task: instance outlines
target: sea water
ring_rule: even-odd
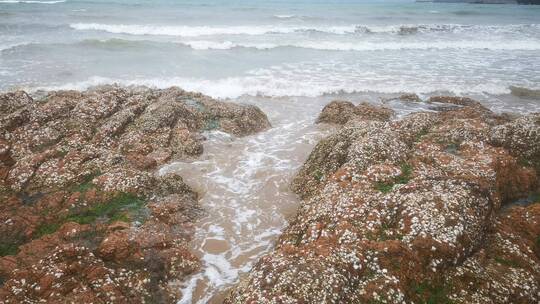
[[[540,90],[540,6],[417,3],[412,1],[306,1],[207,1],[164,0],[154,1],[128,0],[105,1],[91,0],[0,0],[0,90],[79,89],[101,84],[142,85],[161,88],[175,86],[232,101],[257,105],[268,115],[273,128],[255,135],[239,139],[221,132],[205,133],[204,155],[192,162],[176,161],[161,168],[159,173],[176,172],[201,195],[200,203],[208,213],[196,223],[196,231],[190,247],[202,260],[202,271],[176,284],[183,296],[179,303],[220,303],[229,288],[238,282],[260,257],[271,250],[280,232],[294,215],[299,202],[288,186],[292,177],[318,140],[333,131],[333,127],[313,123],[322,107],[333,99],[345,99],[357,103],[363,101],[390,106],[401,116],[411,112],[430,110],[428,105],[420,103],[404,103],[390,99],[406,92],[418,93],[422,99],[435,94],[463,95],[476,98],[495,111],[531,112],[540,110],[539,93],[511,95],[510,86]]]
[[[282,96],[318,96],[326,93],[347,92],[408,92],[425,93],[445,91],[457,94],[477,93],[507,94],[509,85],[540,89],[540,6],[455,4],[447,3],[418,3],[407,0],[374,1],[350,0],[335,1],[307,0],[294,1],[256,0],[249,1],[123,0],[104,1],[98,0],[0,0],[0,90],[19,88],[81,88],[104,83],[141,84],[159,87],[177,86],[223,98],[247,95]]]

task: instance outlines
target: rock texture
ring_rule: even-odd
[[[317,120],[318,123],[325,123],[344,124],[350,120],[355,119],[361,119],[363,118],[382,121],[389,120],[394,114],[391,109],[383,107],[377,107],[366,103],[362,103],[356,106],[350,102],[346,101],[334,101],[325,106]]]
[[[24,92],[0,94],[0,261],[0,303],[143,303],[169,303],[178,298],[179,288],[173,283],[198,269],[200,261],[185,247],[192,233],[192,222],[203,212],[197,204],[197,195],[176,175],[160,176],[154,173],[159,166],[173,159],[194,158],[202,153],[203,130],[217,129],[240,136],[260,131],[270,126],[265,115],[257,107],[218,102],[199,94],[189,93],[176,88],[157,90],[105,86],[83,92],[71,91],[51,92],[36,100]]]
[[[399,120],[391,120],[390,110],[366,105],[356,106],[346,102],[334,102],[325,107],[318,121],[344,124],[341,129],[317,145],[293,182],[293,189],[304,199],[297,215],[283,232],[274,251],[260,259],[246,278],[231,291],[225,303],[540,303],[540,205],[538,195],[538,166],[540,143],[540,113],[512,118],[495,114],[469,98],[435,97],[430,100],[441,111],[410,114]],[[523,206],[511,204],[516,200],[528,196],[529,202]]]

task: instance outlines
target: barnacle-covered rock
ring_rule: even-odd
[[[476,304],[485,303],[535,303],[539,301],[540,275],[540,200],[534,204],[524,207],[515,207],[502,211],[493,223],[492,232],[488,235],[484,246],[459,265],[448,272],[447,277],[443,280],[449,299],[454,303],[472,303]]]
[[[362,170],[362,167],[386,158],[386,156],[397,158],[402,154],[404,145],[395,134],[387,130],[388,121],[393,115],[393,110],[364,103],[354,106],[351,102],[339,101],[333,101],[325,107],[319,117],[318,122],[345,124],[344,128],[320,142],[310,155],[306,162],[294,179],[291,186],[293,190],[304,198],[312,195],[324,181],[338,169],[345,165],[354,171]],[[394,155],[377,155],[372,152],[378,148]],[[378,132],[383,132],[386,136],[379,136]]]
[[[282,234],[273,252],[261,258],[246,278],[231,291],[225,303],[525,303],[540,302],[540,257],[539,252],[540,222],[537,203],[521,208],[510,203],[538,191],[537,171],[517,157],[534,158],[535,147],[540,141],[525,141],[536,136],[532,116],[527,116],[508,122],[510,118],[496,115],[472,99],[449,97],[433,97],[428,102],[452,106],[441,106],[439,112],[415,113],[393,121],[362,116],[349,119],[343,128],[319,143],[293,181],[292,188],[304,199],[296,216]],[[345,103],[332,103],[326,111],[332,110],[332,117],[337,117],[339,112],[353,113],[355,107]],[[498,145],[494,140],[499,128],[511,128]],[[528,143],[530,152],[520,151],[518,142]]]
[[[32,102],[32,98],[24,91],[15,91],[17,92],[12,92],[5,94],[0,95],[0,112],[3,116],[14,112],[20,108],[28,105]]]
[[[320,123],[333,123],[342,125],[353,119],[360,119],[384,121],[389,120],[394,114],[393,110],[388,108],[371,105],[367,103],[361,103],[356,106],[350,102],[346,101],[333,101],[325,106],[322,111],[317,120]]]
[[[180,296],[177,288],[171,287],[170,282],[181,279],[200,268],[198,258],[188,251],[187,244],[193,232],[193,222],[203,213],[197,203],[197,196],[178,175],[170,174],[160,176],[154,171],[169,160],[198,157],[202,152],[203,130],[219,129],[237,136],[255,133],[271,126],[265,114],[253,106],[219,102],[201,94],[186,92],[177,88],[162,90],[101,86],[83,92],[71,91],[49,92],[37,101],[24,92],[0,94],[0,278],[3,285],[0,292],[0,303],[74,302],[89,303],[140,303],[144,302],[171,303]]]
[[[491,131],[490,136],[491,143],[494,145],[501,146],[508,150],[513,154],[536,168],[540,173],[540,114],[538,113],[525,115],[505,124],[494,127]]]

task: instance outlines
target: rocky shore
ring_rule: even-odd
[[[391,109],[364,104],[354,106],[351,102],[335,101],[324,107],[318,122],[338,124],[341,128],[316,146],[292,183],[292,189],[303,198],[300,209],[280,238],[274,251],[262,257],[247,276],[228,294],[227,303],[540,303],[540,199],[538,195],[538,178],[540,171],[540,114],[522,115],[497,115],[470,98],[434,97],[424,101],[412,94],[401,98],[403,102],[424,102],[430,104],[433,111],[416,113],[397,119]]]
[[[414,95],[402,95],[399,102],[426,104],[430,110],[398,117],[392,109],[364,103],[356,105],[346,101],[333,101],[324,108],[316,122],[337,125],[337,132],[319,142],[293,180],[290,188],[304,200],[280,238],[274,250],[261,258],[246,277],[230,291],[225,303],[538,303],[540,299],[540,115],[495,114],[473,99],[435,96],[425,101]],[[195,160],[203,153],[204,130],[219,130],[239,137],[269,129],[268,117],[257,107],[223,102],[175,88],[161,90],[104,86],[82,92],[61,91],[30,95],[22,91],[0,94],[0,303],[174,303],[181,297],[179,284],[202,267],[198,258],[190,252],[188,244],[193,234],[194,223],[205,211],[198,203],[198,196],[177,174],[158,174],[159,167],[175,160]]]
[[[218,102],[200,94],[189,93],[176,88],[161,90],[105,86],[83,92],[71,91],[50,92],[35,99],[22,91],[0,95],[0,282],[0,302],[5,303],[173,303],[180,295],[176,282],[199,269],[199,260],[187,248],[193,229],[193,222],[204,212],[197,202],[197,194],[184,183],[181,176],[170,174],[160,176],[156,171],[162,165],[172,160],[193,159],[203,152],[201,131],[217,129],[238,136],[248,135],[270,127],[266,115],[254,106]]]

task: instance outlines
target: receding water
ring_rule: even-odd
[[[162,172],[173,171],[180,173],[188,184],[201,194],[201,205],[207,210],[207,216],[197,223],[197,230],[192,244],[195,251],[203,260],[203,269],[186,282],[183,289],[184,297],[180,303],[219,303],[226,289],[238,281],[240,275],[248,271],[260,255],[269,251],[287,220],[296,210],[298,202],[296,196],[289,191],[289,182],[296,169],[301,165],[314,145],[331,127],[314,125],[314,119],[326,100],[320,99],[310,103],[309,107],[302,106],[301,100],[293,100],[286,98],[267,100],[260,97],[248,100],[258,105],[268,114],[273,127],[262,133],[242,138],[234,138],[222,132],[211,132],[206,134],[208,139],[205,145],[205,151],[201,159],[190,163],[184,162],[174,163],[162,168]]]

